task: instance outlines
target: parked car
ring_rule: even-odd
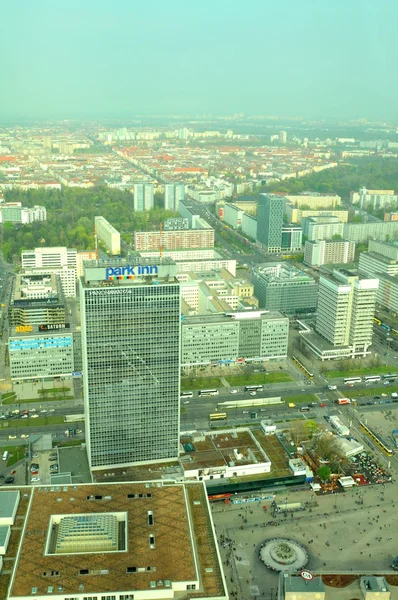
[[[5,484],[10,484],[14,483],[15,479],[15,478],[10,476],[5,478]]]

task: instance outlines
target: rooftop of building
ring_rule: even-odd
[[[233,321],[240,321],[252,319],[258,319],[270,321],[273,320],[287,320],[287,318],[281,313],[277,311],[257,310],[248,310],[243,312],[225,312],[213,314],[204,314],[185,317],[184,324],[196,325],[200,325],[204,323],[207,325],[213,324],[226,323]]]
[[[222,433],[207,432],[196,437],[188,435],[179,439],[185,451],[180,457],[180,463],[185,471],[218,467],[236,466],[240,466],[258,463],[269,462],[269,458],[248,429],[226,431]]]
[[[253,268],[253,274],[261,275],[268,281],[287,280],[298,280],[315,281],[312,277],[303,271],[285,262],[271,262],[267,263],[264,263]]]
[[[205,492],[201,483],[163,485],[160,481],[143,483],[94,484],[44,487],[34,488],[12,582],[10,597],[33,597],[37,595],[73,595],[89,593],[142,590],[164,590],[176,582],[201,582],[201,595],[224,596],[222,579],[216,552],[208,551],[212,546],[215,550]],[[91,534],[91,527],[104,532],[116,521],[120,524],[112,534],[117,541],[117,550],[95,551],[95,536]],[[57,535],[57,523],[64,517],[68,517],[63,525],[62,536]],[[51,553],[61,540],[64,552]],[[78,536],[72,535],[73,527],[78,526]],[[108,536],[101,534],[103,544]]]
[[[65,300],[60,277],[54,273],[49,273],[45,273],[17,274],[13,280],[10,305],[11,308],[26,307],[30,307],[47,306],[51,308],[55,306],[64,306]],[[44,271],[44,268],[38,270]],[[31,272],[35,269],[29,269]]]

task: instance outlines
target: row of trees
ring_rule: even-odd
[[[64,188],[60,190],[30,190],[26,192],[21,190],[13,190],[6,193],[6,201],[19,201],[25,206],[44,205],[47,210],[47,222],[18,225],[6,222],[1,228],[1,250],[6,260],[10,262],[24,249],[30,249],[44,245],[73,247],[81,250],[94,249],[94,217],[100,215],[107,219],[122,235],[127,244],[131,242],[133,232],[141,230],[157,230],[161,222],[175,214],[160,207],[158,198],[155,208],[149,211],[134,213],[133,208],[133,197],[130,192],[117,190],[105,187],[87,189],[75,188]]]
[[[358,191],[363,185],[369,189],[391,189],[398,190],[398,161],[394,159],[371,157],[369,158],[362,158],[350,159],[350,164],[346,164],[308,175],[298,179],[289,179],[282,182],[262,186],[261,191],[296,194],[308,190],[323,193],[339,194],[343,199],[348,200],[351,191]]]

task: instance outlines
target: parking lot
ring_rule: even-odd
[[[53,450],[49,450],[33,453],[31,461],[29,465],[30,477],[30,483],[38,485],[45,485],[50,484],[50,476],[51,472],[56,472],[55,466],[59,464],[59,458],[58,451],[55,447]],[[32,472],[31,465],[36,463],[39,467]]]

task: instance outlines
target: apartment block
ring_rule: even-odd
[[[138,212],[150,210],[154,207],[154,188],[153,184],[149,183],[138,183],[134,185],[134,195],[133,202],[134,212]]]
[[[179,203],[185,199],[185,187],[183,183],[169,183],[164,185],[164,205],[165,209],[175,212],[179,212]]]
[[[302,219],[303,234],[311,241],[320,240],[330,240],[336,235],[343,236],[344,224],[339,221],[337,217],[329,216],[322,216],[320,217],[306,217]]]
[[[368,190],[364,187],[359,190],[359,204],[361,209],[365,210],[369,208],[373,209],[373,210],[389,208],[398,208],[398,195],[394,194],[394,190]]]
[[[317,209],[319,210],[302,209],[298,208],[292,204],[286,204],[285,209],[286,219],[291,223],[300,224],[303,218],[308,217],[318,217],[330,216],[337,217],[339,221],[344,223],[348,222],[348,211],[344,210],[327,210]]]
[[[211,227],[206,229],[198,229],[167,231],[163,231],[161,235],[159,231],[146,232],[134,232],[135,251],[159,250],[161,246],[165,250],[172,250],[196,248],[214,248],[214,231]]]
[[[366,242],[372,238],[379,241],[384,241],[393,240],[398,238],[398,221],[384,222],[380,221],[380,222],[354,223],[348,223],[344,224],[344,228],[342,238],[359,243]]]
[[[112,255],[119,255],[121,251],[121,247],[120,234],[104,217],[100,216],[95,216],[95,227],[96,233],[98,240],[102,241],[105,247],[110,253]]]
[[[315,241],[306,241],[304,249],[304,263],[313,267],[318,267],[327,264],[342,264],[354,261],[355,255],[355,243],[348,241],[334,241],[319,240]]]
[[[337,195],[322,194],[318,193],[305,192],[302,194],[295,195],[287,194],[285,197],[289,203],[294,205],[295,207],[309,210],[313,210],[334,208],[341,205],[341,197]]]

